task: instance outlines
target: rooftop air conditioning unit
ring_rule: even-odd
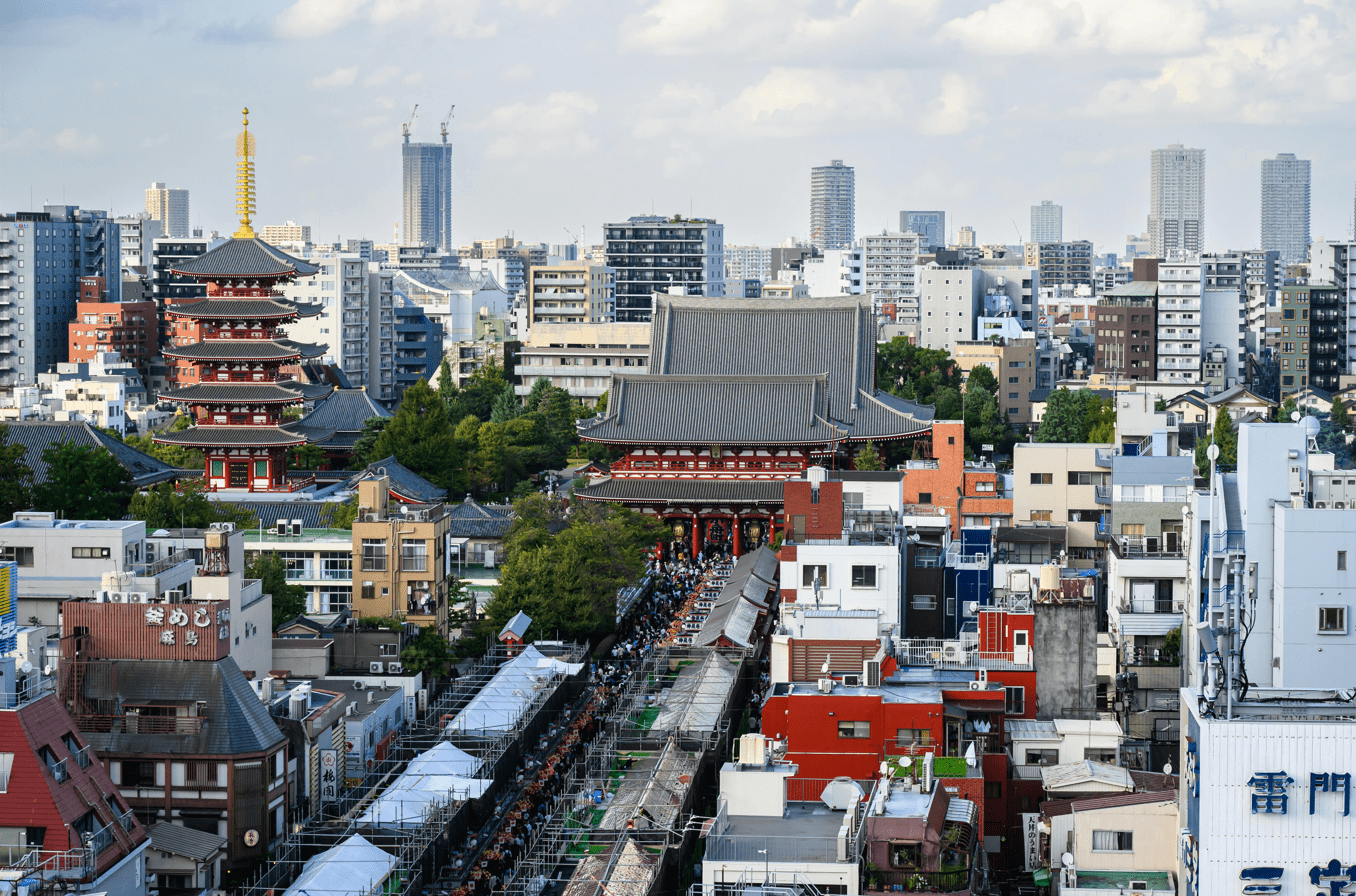
[[[868,660],[863,662],[863,672],[862,677],[864,682],[867,687],[881,687],[881,662],[874,660]]]
[[[114,603],[124,603],[128,602],[126,592],[107,592],[107,602]]]
[[[281,537],[284,537],[288,535],[288,524],[286,520],[278,519],[276,522],[276,534]]]
[[[832,678],[820,678],[817,682],[818,691],[825,694],[832,693],[834,682]]]
[[[403,674],[403,668],[401,663],[397,662],[391,662],[387,664],[387,671],[391,674]]]
[[[162,600],[166,602],[175,603],[183,602],[184,598],[184,591],[179,589],[165,591],[162,594]]]
[[[370,674],[382,674],[384,671],[384,663],[375,661],[369,663],[369,670]]]
[[[148,593],[144,592],[127,592],[125,594],[127,603],[149,603],[149,598]]]
[[[861,678],[859,675],[851,674],[845,674],[842,680],[844,687],[857,687],[861,686]]]
[[[964,611],[966,616],[976,616],[978,611],[979,603],[978,601],[966,601],[964,605]]]
[[[353,683],[353,689],[356,691],[360,691],[365,690],[366,686],[365,682],[356,679]]]
[[[300,537],[302,535],[303,521],[294,518],[291,522],[291,534],[296,537]]]
[[[350,703],[345,707],[345,711],[344,715],[349,716],[353,715],[356,710],[357,703]]]
[[[943,642],[941,654],[943,660],[950,662],[960,662],[963,656],[963,647],[962,642],[955,640],[949,640]]]
[[[984,690],[987,683],[976,680],[969,682],[969,689],[973,691]]]

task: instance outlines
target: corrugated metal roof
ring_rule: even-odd
[[[1158,293],[1158,281],[1134,281],[1116,286],[1102,293],[1101,296],[1114,297],[1145,297],[1149,298],[1156,297]]]
[[[317,265],[293,257],[258,238],[233,238],[200,256],[178,262],[172,268],[173,273],[204,279],[215,277],[248,276],[310,276],[320,271]]]
[[[582,489],[575,489],[573,494],[577,497],[595,500],[669,504],[674,503],[742,503],[781,504],[783,499],[783,480],[708,480],[686,479],[626,479],[608,478]]]
[[[1139,636],[1160,636],[1165,635],[1181,627],[1183,623],[1181,614],[1172,614],[1120,613],[1118,627],[1122,635]]]
[[[1059,736],[1053,721],[1023,719],[1014,718],[1006,720],[1004,724],[1007,734],[1014,739],[1058,739]]]
[[[169,823],[162,823],[153,824],[149,830],[152,848],[176,855],[190,858],[200,862],[206,862],[226,847],[228,840],[217,835]]]
[[[1077,762],[1041,767],[1042,785],[1047,789],[1069,787],[1080,783],[1089,782],[1123,787],[1128,790],[1133,789],[1134,784],[1125,768],[1091,760],[1083,760]]]
[[[24,463],[32,470],[34,483],[39,484],[46,481],[48,466],[41,458],[44,451],[63,442],[70,442],[74,445],[107,450],[131,475],[134,484],[139,488],[175,478],[180,474],[176,468],[125,444],[116,438],[93,428],[83,422],[61,422],[25,421],[8,423],[1,427],[9,444],[19,444],[25,447]]]
[[[1041,812],[1048,817],[1066,815],[1078,811],[1087,811],[1133,805],[1139,805],[1166,802],[1175,802],[1177,798],[1176,791],[1155,791],[1117,794],[1100,797],[1077,799],[1049,800],[1040,804]]]

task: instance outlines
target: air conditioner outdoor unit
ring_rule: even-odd
[[[973,616],[977,615],[979,605],[979,601],[966,601],[964,607],[965,616]]]
[[[122,592],[108,592],[107,597],[107,601],[111,603],[127,603],[127,598],[126,593]]]
[[[834,682],[832,678],[820,678],[817,682],[818,690],[822,693],[832,693]]]
[[[149,602],[148,594],[145,592],[126,592],[127,603],[140,603],[144,604]]]
[[[298,537],[302,536],[303,521],[294,518],[291,522],[291,535]]]
[[[163,592],[162,599],[166,602],[176,603],[183,602],[184,596],[184,590],[176,589]]]
[[[956,662],[962,660],[963,650],[962,642],[954,640],[943,641],[942,652],[942,660]]]
[[[365,682],[358,680],[353,681],[353,689],[356,691],[360,691],[365,690],[366,686]]]
[[[969,682],[969,690],[976,691],[985,689],[985,683],[977,680]]]
[[[370,674],[382,674],[384,670],[384,664],[381,662],[374,662],[369,662],[369,670]]]
[[[866,686],[871,687],[877,687],[881,686],[881,662],[873,660],[868,660],[863,662],[863,673],[862,677]]]
[[[278,519],[276,522],[276,534],[283,537],[287,536],[289,531],[288,522],[282,519]]]
[[[857,687],[861,686],[861,678],[859,675],[851,674],[845,674],[843,677],[842,682],[845,687]]]
[[[392,674],[403,674],[403,668],[401,663],[397,662],[392,662],[387,665],[387,671]]]

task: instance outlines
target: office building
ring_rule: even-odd
[[[444,131],[441,143],[410,143],[407,131],[402,146],[402,227],[403,245],[438,249],[444,253],[451,253],[452,148]]]
[[[1041,204],[1031,206],[1030,213],[1030,241],[1034,243],[1057,243],[1062,242],[1062,221],[1063,207],[1048,200],[1042,200]]]
[[[975,323],[981,312],[984,290],[984,272],[978,268],[955,266],[941,266],[934,264],[919,268],[917,278],[919,323],[917,344],[925,348],[946,350],[954,356],[957,343],[975,340]]]
[[[1332,284],[1336,289],[1340,323],[1341,312],[1343,308],[1349,320],[1356,314],[1356,278],[1352,277],[1352,261],[1356,259],[1356,240],[1341,242],[1317,242],[1312,248],[1312,255],[1310,283]],[[1349,326],[1346,335],[1346,343],[1342,353],[1345,359],[1345,366],[1341,373],[1356,374],[1356,326]]]
[[[1331,284],[1284,285],[1279,291],[1280,323],[1275,356],[1279,364],[1281,397],[1289,395],[1310,386],[1330,392],[1341,388],[1340,377],[1345,372],[1346,344],[1344,301],[1343,291]]]
[[[1182,772],[1179,853],[1183,892],[1215,896],[1240,893],[1240,885],[1277,887],[1297,880],[1301,889],[1340,890],[1350,878],[1346,857],[1356,851],[1356,818],[1347,795],[1355,725],[1349,707],[1356,637],[1353,631],[1351,596],[1356,589],[1356,496],[1351,487],[1356,471],[1333,469],[1333,456],[1313,452],[1317,421],[1305,419],[1298,423],[1240,424],[1236,472],[1212,469],[1209,490],[1192,493],[1187,521],[1188,591],[1181,651],[1187,674],[1180,700],[1184,747],[1175,764]]]
[[[970,372],[977,366],[988,366],[998,384],[997,401],[1001,418],[1010,425],[1028,425],[1031,421],[1031,394],[1034,390],[1037,361],[1037,342],[1033,334],[1028,337],[1011,338],[1004,336],[956,342],[952,351],[963,377],[968,380]]]
[[[81,277],[103,277],[105,297],[110,302],[121,301],[121,287],[119,227],[104,212],[50,204],[41,212],[23,212],[0,216],[0,387],[33,384],[37,374],[67,360],[67,324],[75,318]]]
[[[598,323],[610,320],[614,310],[614,289],[613,272],[605,266],[582,262],[570,262],[553,265],[535,266],[528,271],[527,299],[530,327],[542,323]]]
[[[855,241],[855,172],[853,167],[844,165],[843,160],[833,160],[829,165],[814,167],[811,172],[810,223],[810,242],[820,250],[848,248]]]
[[[1093,282],[1093,245],[1090,241],[1080,240],[1064,242],[1026,242],[1023,247],[1024,260],[1027,265],[1039,267],[1041,283],[1046,286],[1078,285],[1091,286]]]
[[[944,211],[905,211],[900,212],[900,232],[911,232],[921,236],[921,244],[924,250],[941,248],[945,248],[948,244],[946,224],[946,215]]]
[[[606,265],[614,270],[616,322],[647,322],[651,319],[654,293],[716,297],[723,297],[725,280],[723,226],[712,219],[690,219],[679,216],[633,216],[625,222],[606,224]]]
[[[517,298],[522,295],[528,269],[534,266],[542,266],[554,263],[559,258],[553,258],[549,248],[545,243],[527,244],[508,236],[484,240],[478,240],[460,247],[457,252],[461,267],[472,272],[490,271],[511,297]]]
[[[1204,180],[1205,150],[1188,148],[1181,144],[1171,144],[1166,148],[1151,151],[1151,160],[1148,229],[1151,255],[1165,259],[1172,253],[1199,253],[1204,245]]]
[[[1124,283],[1104,292],[1093,309],[1095,362],[1096,371],[1121,380],[1153,380],[1157,375],[1157,301],[1158,285],[1156,281]]]
[[[184,189],[171,189],[161,182],[155,182],[145,192],[145,213],[151,218],[161,223],[163,235],[175,238],[186,238],[191,235],[190,222],[189,190]]]
[[[564,389],[590,407],[609,389],[613,371],[646,374],[650,348],[650,325],[642,323],[612,323],[608,322],[573,324],[543,322],[532,326],[529,340],[521,345],[516,371],[522,383],[514,388],[519,396],[526,397],[538,379],[548,379],[553,386]]]
[[[146,214],[141,214],[116,218],[115,222],[119,228],[120,256],[119,262],[122,269],[141,268],[149,270],[152,262],[153,240],[164,235],[162,223]]]
[[[288,221],[282,225],[270,225],[262,227],[260,236],[263,240],[271,245],[277,245],[283,243],[311,243],[311,227],[307,225],[300,225],[293,221]]]
[[[92,362],[100,355],[115,351],[124,359],[136,366],[143,376],[147,375],[151,359],[158,351],[159,319],[155,303],[150,301],[106,302],[103,278],[84,277],[80,279],[81,293],[77,303],[75,319],[68,324],[68,357],[70,362]]]
[[[1263,251],[1275,250],[1285,264],[1307,261],[1310,241],[1310,161],[1297,159],[1293,153],[1280,153],[1273,159],[1264,159],[1261,163],[1261,247]]]

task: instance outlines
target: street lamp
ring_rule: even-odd
[[[757,850],[758,854],[763,854],[765,858],[765,876],[764,885],[765,887],[770,885],[769,873],[770,861],[767,848]]]

